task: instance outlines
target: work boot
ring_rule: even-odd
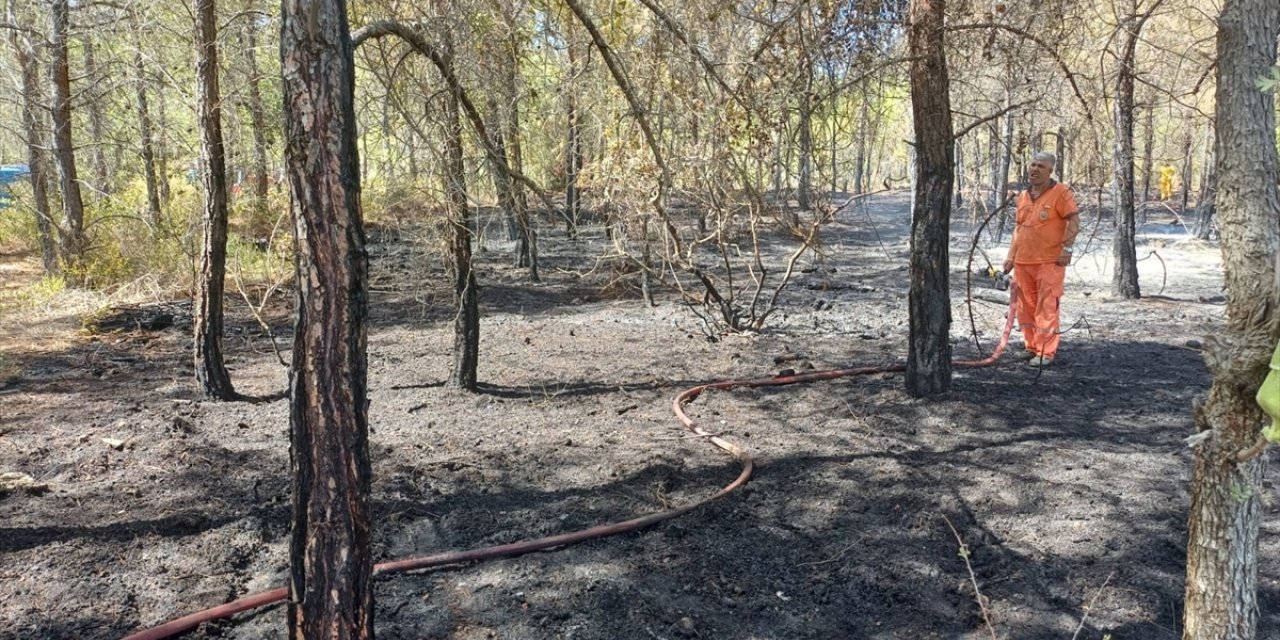
[[[1035,356],[1026,362],[1029,366],[1038,367],[1044,367],[1049,365],[1053,362],[1053,358],[1044,356]]]

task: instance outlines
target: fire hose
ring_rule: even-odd
[[[377,576],[469,562],[515,556],[635,531],[688,513],[733,492],[747,483],[753,471],[753,460],[748,452],[735,444],[704,430],[684,412],[684,406],[708,390],[780,386],[837,379],[854,376],[906,371],[906,364],[896,364],[839,369],[748,379],[729,380],[707,383],[690,388],[677,395],[671,406],[675,415],[685,428],[735,458],[740,466],[740,472],[734,480],[710,496],[689,504],[619,522],[604,524],[576,531],[502,545],[395,560],[375,565],[373,574]],[[187,615],[127,636],[124,640],[163,640],[208,622],[283,601],[288,597],[288,587],[282,587],[240,598],[232,602]],[[952,361],[954,367],[969,368],[988,366],[997,361],[1007,346],[1014,320],[1016,305],[1016,282],[1009,287],[1010,303],[1001,336],[993,353],[982,359]]]

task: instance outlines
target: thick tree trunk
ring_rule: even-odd
[[[1185,640],[1250,640],[1255,637],[1259,615],[1257,595],[1257,547],[1261,507],[1263,459],[1239,463],[1236,453],[1255,444],[1264,419],[1254,397],[1269,368],[1270,354],[1280,334],[1278,253],[1280,249],[1280,194],[1277,190],[1278,166],[1274,93],[1258,90],[1254,83],[1276,63],[1276,41],[1280,31],[1280,5],[1273,0],[1226,0],[1218,21],[1216,173],[1218,181],[1217,203],[1227,290],[1227,325],[1219,338],[1207,341],[1206,361],[1213,376],[1212,388],[1196,415],[1197,428],[1208,437],[1197,449],[1192,481],[1183,636]]]
[[[69,5],[68,0],[52,0],[51,5],[51,27],[49,47],[51,57],[53,138],[55,159],[62,193],[63,215],[61,240],[63,265],[82,278],[84,274],[79,272],[85,256],[86,242],[84,231],[84,206],[77,172],[72,132],[72,120],[68,55]]]
[[[1115,231],[1113,243],[1114,266],[1112,288],[1113,295],[1125,299],[1135,299],[1140,297],[1135,241],[1136,231],[1134,191],[1134,67],[1136,46],[1143,19],[1136,15],[1130,15],[1126,22],[1116,88],[1115,109],[1114,177],[1115,193],[1113,198]]]
[[[952,372],[950,335],[951,315],[949,292],[949,224],[954,175],[954,142],[949,93],[949,82],[944,43],[945,0],[911,0],[908,48],[912,60],[910,74],[913,118],[916,142],[916,176],[910,256],[909,325],[909,350],[905,380],[907,392],[917,398],[944,393],[950,389]]]
[[[43,268],[46,275],[55,275],[59,270],[57,228],[52,217],[47,190],[48,179],[44,149],[44,129],[40,112],[40,99],[38,58],[29,33],[12,28],[9,32],[9,39],[17,60],[21,77],[22,120],[32,189],[33,205],[41,250]],[[8,19],[11,24],[18,25],[14,3],[10,2],[8,6]]]
[[[194,355],[196,379],[203,393],[208,397],[226,400],[237,398],[223,359],[223,311],[228,232],[228,213],[225,156],[221,127],[221,112],[218,76],[217,31],[215,0],[195,0],[194,8],[196,24],[198,103],[198,123],[201,141],[200,160],[200,176],[203,193],[203,248],[196,285],[194,320]]]
[[[456,93],[451,93],[446,99],[446,157],[444,165],[445,178],[450,204],[450,239],[455,302],[457,307],[454,324],[453,362],[450,384],[469,391],[476,391],[480,334],[477,284],[472,263],[472,218],[468,201],[459,99]],[[496,179],[507,184],[502,191],[507,199],[511,199],[510,180],[503,173]]]
[[[285,121],[286,167],[295,224],[298,304],[291,372],[291,448],[293,496],[288,623],[291,640],[326,638],[368,639],[374,635],[369,493],[372,473],[369,459],[367,361],[368,258],[360,202],[359,164],[354,106],[354,60],[344,0],[284,0],[281,15],[281,66]]]

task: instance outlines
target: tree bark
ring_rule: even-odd
[[[944,393],[950,389],[952,370],[950,336],[951,314],[949,292],[949,224],[954,175],[954,140],[950,105],[948,73],[944,42],[945,0],[911,0],[908,45],[911,62],[910,79],[915,136],[916,180],[912,220],[909,305],[910,342],[905,380],[907,392],[917,398]]]
[[[97,194],[106,195],[111,192],[110,171],[107,161],[104,145],[106,138],[106,131],[103,112],[103,100],[97,88],[98,76],[94,41],[92,35],[85,33],[83,40],[83,50],[86,76],[90,85],[86,101],[89,114],[90,133],[93,140],[91,148],[91,160],[95,182],[94,189]]]
[[[1116,86],[1115,109],[1115,136],[1113,161],[1115,194],[1113,199],[1115,208],[1114,218],[1115,232],[1113,243],[1114,266],[1112,288],[1113,295],[1125,299],[1135,299],[1141,296],[1139,284],[1135,242],[1136,230],[1134,192],[1134,116],[1135,52],[1144,18],[1136,14],[1136,0],[1131,5],[1135,10],[1124,21],[1121,27],[1124,31]]]
[[[813,146],[812,119],[814,104],[812,90],[813,74],[810,66],[806,63],[804,71],[805,75],[803,89],[800,93],[797,151],[798,172],[797,199],[798,208],[804,212],[813,209],[812,195],[813,184]],[[802,55],[802,59],[808,58]]]
[[[45,160],[43,127],[40,112],[40,101],[38,57],[29,33],[15,28],[9,31],[9,40],[14,51],[21,75],[22,118],[35,214],[41,252],[43,270],[46,275],[55,275],[59,270],[57,246],[57,228],[52,217],[47,190],[48,178]],[[14,2],[9,2],[7,12],[9,23],[18,25]]]
[[[198,87],[198,124],[200,132],[200,176],[203,193],[203,248],[197,277],[194,316],[194,354],[196,378],[202,392],[210,398],[229,400],[237,397],[224,362],[223,351],[223,312],[228,232],[228,212],[225,155],[221,126],[221,110],[218,73],[217,30],[215,0],[195,0],[194,7],[196,38],[196,71]]]
[[[574,238],[577,234],[577,227],[581,218],[582,203],[578,180],[583,165],[582,132],[578,102],[578,47],[571,37],[566,45],[568,54],[569,70],[569,77],[566,89],[567,141],[565,163],[566,225],[567,237]]]
[[[49,47],[51,57],[53,138],[55,158],[62,193],[63,217],[61,239],[63,264],[83,280],[84,275],[81,271],[86,243],[84,232],[84,206],[77,171],[72,132],[72,120],[68,55],[69,0],[53,0],[50,5],[51,27]]]
[[[508,165],[515,173],[523,173],[524,169],[520,135],[519,78],[518,61],[515,54],[516,42],[508,42],[508,55],[503,92],[506,99],[501,120],[504,130],[505,151]],[[537,237],[523,184],[508,177],[518,234],[517,245],[517,266],[527,268],[531,282],[540,282],[537,245]]]
[[[134,62],[136,90],[136,108],[140,126],[141,148],[141,156],[145,180],[149,219],[154,229],[162,223],[162,211],[156,162],[155,145],[155,133],[149,106],[144,60],[141,49],[135,49]],[[137,29],[136,20],[133,28]]]
[[[1255,637],[1259,615],[1257,595],[1257,552],[1264,457],[1239,463],[1237,453],[1255,443],[1264,419],[1254,397],[1268,370],[1271,352],[1280,334],[1280,288],[1276,266],[1280,249],[1280,193],[1277,189],[1279,159],[1275,148],[1276,122],[1274,93],[1260,90],[1253,84],[1276,63],[1276,40],[1280,33],[1280,6],[1273,0],[1226,0],[1218,20],[1216,172],[1218,183],[1217,203],[1227,290],[1227,324],[1220,337],[1207,341],[1205,359],[1214,378],[1209,393],[1195,415],[1197,428],[1208,437],[1197,449],[1193,473],[1183,634],[1184,640],[1249,640]]]
[[[445,180],[450,203],[449,221],[451,232],[450,239],[455,302],[457,308],[454,324],[453,361],[451,384],[468,391],[476,391],[480,333],[479,324],[478,289],[472,262],[472,217],[467,195],[466,178],[459,97],[451,92],[446,98],[446,156],[444,166]],[[497,179],[503,182],[505,199],[511,200],[511,180],[503,173],[496,173]],[[446,55],[451,65],[453,56],[451,42]],[[501,150],[501,143],[495,141]]]
[[[251,121],[253,145],[254,208],[258,218],[257,223],[270,224],[266,219],[267,214],[268,184],[266,115],[261,92],[261,83],[262,77],[257,58],[257,27],[252,20],[243,33],[244,43],[244,54],[249,76],[247,84],[248,109]]]
[[[1206,241],[1211,240],[1214,224],[1213,220],[1216,207],[1216,201],[1217,179],[1216,172],[1211,172],[1206,177],[1197,201],[1197,211],[1198,219],[1195,234],[1198,239]]]
[[[368,446],[367,338],[368,260],[360,201],[359,166],[354,105],[354,61],[344,0],[283,0],[281,15],[281,66],[285,121],[286,167],[295,224],[298,310],[291,367],[291,447],[293,500],[290,557],[289,637],[293,639],[374,637],[369,505],[371,470]]]
[[[1143,177],[1142,190],[1142,202],[1150,201],[1150,191],[1154,162],[1153,154],[1154,136],[1154,105],[1147,105],[1145,110],[1144,129],[1143,159],[1142,172]]]

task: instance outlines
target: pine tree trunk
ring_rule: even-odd
[[[84,205],[77,171],[72,132],[72,119],[68,54],[69,5],[68,0],[52,0],[51,5],[51,27],[49,47],[51,57],[53,138],[55,159],[62,193],[63,215],[61,240],[63,265],[74,272],[79,272],[85,256],[86,242],[84,231]],[[83,277],[84,273],[77,273],[77,277]]]
[[[949,93],[949,82],[944,43],[945,0],[911,0],[908,48],[912,59],[910,74],[913,118],[916,142],[916,184],[911,227],[909,311],[909,350],[905,380],[907,392],[916,397],[931,396],[950,390],[952,372],[950,335],[951,315],[949,292],[949,224],[954,175],[954,142]]]
[[[458,309],[455,315],[451,385],[470,391],[476,391],[480,334],[477,284],[472,263],[472,218],[468,201],[459,98],[455,92],[446,97],[446,144],[445,179],[450,203],[451,252],[455,302]],[[497,179],[505,184],[506,199],[511,200],[510,179],[500,173]]]
[[[1115,105],[1115,127],[1114,168],[1115,202],[1113,252],[1115,260],[1112,287],[1113,295],[1125,299],[1135,299],[1140,297],[1135,241],[1136,231],[1134,192],[1134,71],[1135,51],[1142,22],[1139,16],[1131,15],[1127,18],[1116,88]]]
[[[86,33],[83,43],[83,51],[86,76],[90,85],[86,102],[89,113],[90,132],[93,142],[91,149],[91,160],[96,184],[92,186],[98,195],[106,195],[111,192],[110,175],[104,144],[106,137],[106,132],[103,111],[103,100],[96,87],[98,75],[94,39]]]
[[[1152,178],[1154,160],[1152,156],[1154,141],[1154,106],[1148,105],[1145,111],[1145,117],[1142,172],[1143,177],[1142,190],[1142,202],[1150,201],[1150,190]]]
[[[1226,0],[1218,21],[1216,173],[1218,182],[1217,206],[1227,288],[1227,323],[1224,331],[1207,343],[1205,358],[1214,379],[1207,397],[1196,413],[1197,429],[1209,436],[1197,449],[1192,481],[1183,636],[1185,640],[1252,640],[1255,636],[1259,616],[1257,594],[1257,555],[1262,493],[1263,459],[1239,463],[1237,453],[1255,444],[1264,416],[1254,400],[1280,333],[1278,253],[1280,245],[1280,193],[1277,189],[1278,167],[1274,93],[1260,90],[1253,84],[1276,63],[1275,41],[1280,34],[1280,5],[1273,0]]]
[[[215,0],[195,0],[197,56],[196,71],[198,86],[198,123],[201,141],[200,158],[200,176],[203,193],[203,248],[197,277],[194,316],[194,353],[196,378],[202,392],[210,398],[228,400],[237,398],[223,358],[224,292],[228,234],[228,213],[225,156],[221,127],[220,95],[218,77],[217,30]]]
[[[254,208],[257,214],[259,223],[270,223],[266,219],[268,206],[267,201],[269,188],[267,158],[267,128],[265,110],[261,92],[261,84],[262,78],[257,58],[257,27],[251,22],[243,34],[244,40],[244,53],[249,75],[247,86],[248,109],[250,114],[253,143]]]
[[[508,102],[501,122],[505,129],[506,152],[510,168],[517,174],[521,174],[524,170],[520,131],[520,100],[518,83],[519,77],[518,61],[514,53],[517,43],[508,43],[510,55],[507,61],[504,91]],[[518,233],[518,250],[520,266],[527,267],[529,279],[533,282],[540,282],[538,259],[537,235],[529,210],[527,195],[521,182],[511,179],[510,183],[515,209]]]
[[[156,132],[159,136],[154,139],[156,154],[156,167],[158,182],[158,191],[161,203],[163,209],[168,208],[172,200],[169,166],[169,155],[167,148],[165,134],[168,130],[169,126],[167,103],[167,92],[162,89],[156,93],[157,100],[155,118],[156,116]]]
[[[568,43],[569,80],[566,94],[567,138],[565,164],[566,230],[568,237],[572,238],[576,237],[578,224],[580,223],[582,203],[578,182],[583,163],[582,142],[582,131],[578,103],[578,84],[577,47],[572,39]]]
[[[43,271],[47,275],[55,275],[59,269],[57,228],[53,220],[48,195],[48,173],[44,150],[45,144],[44,128],[41,121],[38,59],[29,33],[13,29],[9,33],[9,39],[19,66],[21,77],[22,118],[37,229],[41,251]],[[13,1],[8,6],[8,21],[14,25],[18,24]]]
[[[139,120],[141,143],[141,155],[145,180],[149,219],[154,229],[162,223],[162,211],[155,153],[154,128],[149,107],[144,61],[141,49],[136,49],[134,57],[134,64],[137,100],[136,107]]]
[[[291,640],[322,638],[370,639],[374,636],[370,507],[371,466],[369,461],[367,362],[368,256],[360,204],[359,164],[354,106],[354,60],[344,0],[283,0],[281,15],[281,64],[287,175],[295,224],[298,304],[291,372],[291,456],[293,499],[290,556],[290,594],[286,612]]]
[[[805,86],[799,97],[800,103],[799,113],[797,153],[798,170],[797,200],[798,208],[803,211],[809,211],[813,208],[812,195],[813,144],[812,125],[813,97],[811,92],[812,72],[810,71],[806,76]]]

